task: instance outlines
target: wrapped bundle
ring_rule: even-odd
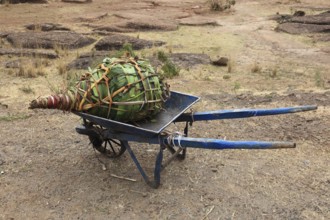
[[[41,108],[59,109],[67,111],[79,111],[88,113],[97,116],[123,122],[132,122],[152,117],[161,111],[165,102],[169,97],[170,94],[168,85],[162,82],[148,61],[135,58],[105,58],[101,64],[94,70],[81,76],[81,79],[77,81],[75,86],[69,88],[66,94],[59,94],[42,97],[37,98],[30,103],[30,109]]]

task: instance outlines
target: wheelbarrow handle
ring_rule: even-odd
[[[175,121],[176,122],[189,122],[209,120],[233,119],[259,116],[263,116],[283,114],[294,113],[306,111],[316,110],[318,106],[312,105],[307,105],[309,106],[288,107],[284,108],[264,109],[246,109],[226,110],[222,110],[205,112],[185,113],[181,114]]]
[[[230,141],[217,139],[199,138],[179,137],[175,137],[171,139],[163,139],[166,144],[177,146],[185,148],[185,147],[190,148],[212,149],[216,149],[220,150],[225,149],[269,149],[290,148],[295,148],[296,144],[292,142],[284,142],[278,141],[274,142],[256,141]]]
[[[124,133],[113,133],[110,131],[106,131],[104,134],[107,138],[127,141],[131,141],[145,143],[154,144],[169,145],[173,147],[191,148],[214,149],[222,150],[223,149],[267,149],[290,148],[295,148],[297,144],[290,142],[284,142],[278,141],[274,142],[256,141],[230,141],[218,139],[200,138],[195,138],[185,137],[181,135],[175,134],[166,134],[149,138],[137,135],[130,134]],[[83,126],[76,127],[77,133],[88,135],[89,130]]]

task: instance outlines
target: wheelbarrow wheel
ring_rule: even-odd
[[[124,146],[123,141],[111,139],[103,139],[100,137],[89,136],[89,138],[95,150],[96,150],[102,154],[110,158],[117,158],[119,157],[126,151],[126,147]]]
[[[94,131],[96,131],[93,135],[89,135],[89,139],[91,143],[93,146],[93,148],[102,154],[110,158],[117,158],[121,156],[126,150],[126,148],[124,144],[124,141],[113,139],[107,138],[102,135],[103,133],[106,129],[100,126],[94,126],[96,125],[92,126]]]

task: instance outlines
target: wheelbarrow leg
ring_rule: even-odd
[[[156,189],[157,188],[159,187],[160,183],[160,173],[162,169],[163,151],[163,146],[160,145],[160,147],[156,160],[154,174],[154,179],[155,180],[151,181],[148,176],[143,169],[135,155],[132,150],[127,141],[123,141],[123,143],[126,148],[132,159],[142,176],[146,183],[150,186]]]

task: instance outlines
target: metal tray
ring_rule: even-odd
[[[171,91],[171,96],[169,100],[165,104],[164,110],[158,114],[156,116],[153,120],[147,120],[138,122],[134,124],[130,124],[99,117],[87,113],[77,112],[72,112],[94,123],[112,130],[114,132],[121,132],[139,135],[146,137],[151,137],[157,135],[183,113],[200,99],[199,97],[173,91]]]

